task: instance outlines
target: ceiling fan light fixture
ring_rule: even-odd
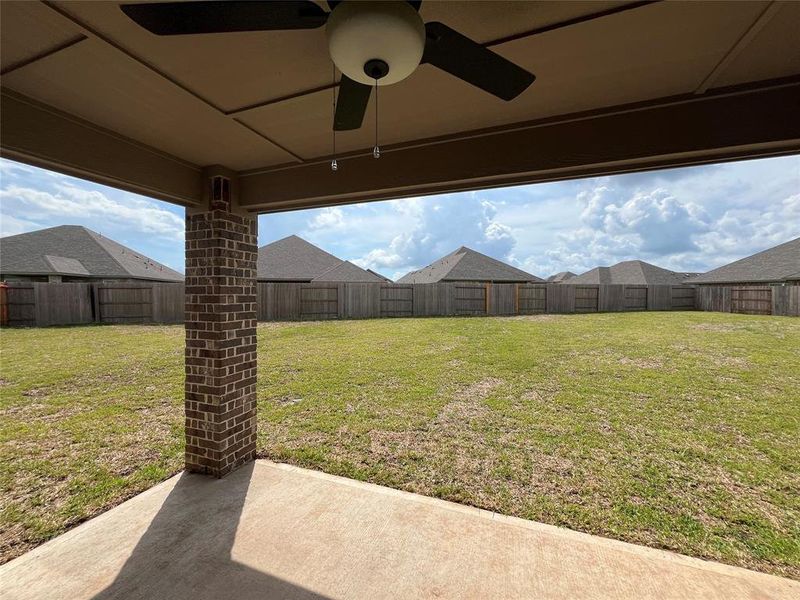
[[[379,85],[389,85],[403,80],[416,69],[422,59],[426,36],[424,23],[415,9],[408,2],[386,1],[370,1],[364,2],[346,1],[337,5],[330,15],[326,27],[330,55],[337,68],[349,78],[362,84],[373,85],[377,79]],[[373,69],[376,63],[385,63],[387,72],[381,77],[370,76],[382,71]]]

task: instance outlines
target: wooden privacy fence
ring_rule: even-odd
[[[785,316],[800,316],[800,285],[788,286],[701,286],[697,288],[696,297],[697,308],[704,311]]]
[[[41,326],[101,323],[182,323],[184,316],[184,284],[138,283],[24,283],[9,282],[7,291],[8,321],[9,326]]]
[[[674,310],[698,310],[800,316],[800,286],[701,287],[658,285],[485,284],[477,283],[396,284],[358,283],[259,283],[257,301],[259,321],[282,321],[472,315],[527,315],[549,313],[581,313]],[[138,283],[10,283],[7,292],[8,325],[13,326],[38,326],[98,323],[182,323],[184,313],[184,284]]]
[[[694,288],[690,286],[654,286],[531,284],[491,284],[458,282],[427,284],[325,283],[260,283],[258,287],[258,319],[264,321],[370,318],[425,316],[488,315],[525,315],[543,313],[613,312],[643,310],[691,310],[695,308]]]

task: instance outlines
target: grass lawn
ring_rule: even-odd
[[[259,326],[259,456],[536,520],[800,579],[800,319],[704,313],[632,313],[504,318],[447,318],[270,324]],[[174,474],[182,466],[182,327],[108,326],[5,331],[0,332],[0,563]]]

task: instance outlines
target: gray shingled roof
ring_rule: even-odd
[[[571,278],[563,283],[568,284],[617,284],[640,285],[653,285],[660,284],[675,285],[683,283],[689,274],[676,272],[658,267],[649,263],[638,260],[620,262],[610,267],[597,267],[580,275]]]
[[[778,282],[800,280],[800,237],[790,241],[723,266],[690,279],[687,283],[738,283],[761,282]]]
[[[419,270],[410,272],[398,280],[397,283],[433,283],[441,281],[477,281],[500,282],[542,282],[543,280],[529,273],[466,247],[462,246],[455,251]]]
[[[348,261],[341,261],[340,263],[316,277],[311,281],[328,282],[347,282],[370,283],[383,283],[384,281],[381,277],[373,273],[363,269]]]
[[[292,235],[261,247],[258,252],[257,279],[261,281],[297,281],[304,282],[317,281],[336,282],[383,282],[381,278],[351,263],[344,261],[295,235]]]
[[[547,278],[547,283],[561,283],[567,280],[577,276],[576,274],[570,271],[562,271]]]
[[[149,258],[143,254],[120,244],[82,226],[64,225],[21,234],[0,238],[0,272],[4,275],[27,275],[31,276],[54,275],[80,276],[98,278],[141,279],[163,281],[183,281],[183,275]]]

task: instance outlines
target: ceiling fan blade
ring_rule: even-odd
[[[425,24],[426,30],[426,42],[422,62],[431,64],[479,88],[504,100],[509,101],[515,98],[532,84],[535,79],[534,75],[478,43],[439,22],[430,22]]]
[[[339,87],[334,120],[334,131],[356,130],[361,127],[371,93],[373,87],[352,80],[342,74]]]
[[[233,1],[203,1],[127,4],[121,6],[122,11],[140,26],[157,35],[176,35],[229,32],[304,29],[312,29],[322,26],[326,22],[328,15],[319,5],[309,0]]]
[[[415,10],[419,11],[420,5],[422,4],[422,0],[406,0]],[[343,0],[327,0],[327,4],[331,10],[335,9]]]

